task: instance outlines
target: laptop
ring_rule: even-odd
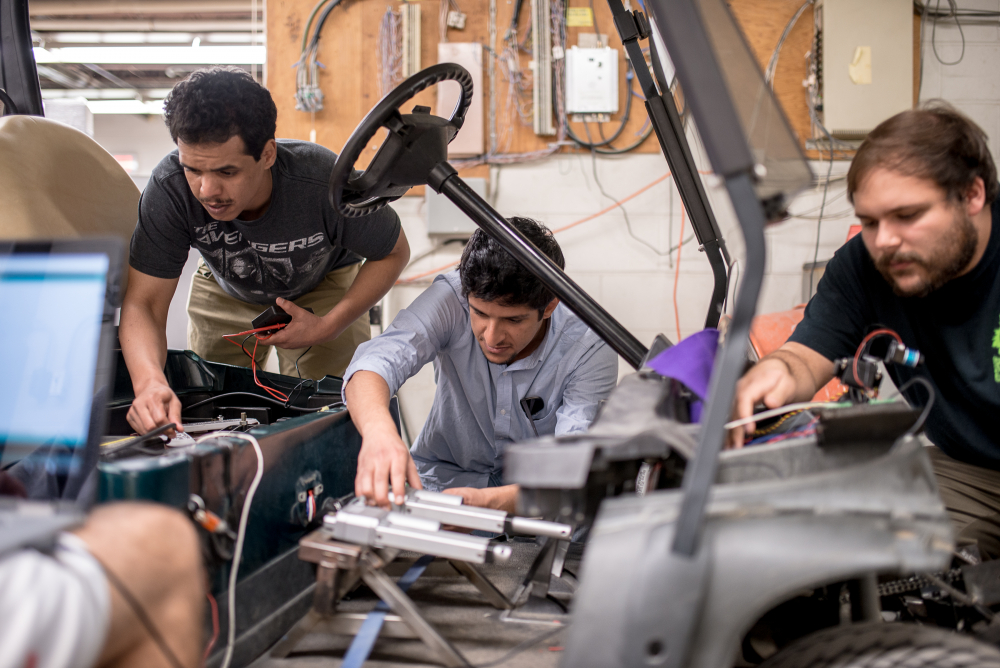
[[[121,241],[112,237],[44,241],[0,242],[0,303],[4,325],[0,330],[0,353],[3,357],[4,382],[0,384],[0,469],[20,481],[28,491],[29,500],[0,499],[0,554],[21,546],[45,543],[45,536],[82,521],[82,513],[93,501],[94,475],[105,421],[107,400],[113,389],[112,357],[115,313],[119,304],[123,249]]]

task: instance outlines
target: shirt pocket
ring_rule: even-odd
[[[557,407],[551,407],[546,406],[538,415],[534,416],[535,427],[539,435],[552,434],[554,433],[557,421]]]

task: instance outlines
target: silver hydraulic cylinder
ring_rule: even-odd
[[[493,542],[488,538],[441,530],[441,522],[366,505],[363,499],[356,499],[334,513],[327,514],[324,519],[324,527],[338,540],[378,548],[392,548],[474,563],[504,562],[512,555],[510,546]]]
[[[433,520],[442,524],[476,530],[498,533],[508,532],[517,534],[543,536],[561,540],[570,540],[572,527],[568,525],[536,519],[513,516],[501,510],[482,508],[465,505],[461,496],[423,490],[410,490],[400,504],[390,493],[390,499],[394,504],[394,509],[413,517]]]

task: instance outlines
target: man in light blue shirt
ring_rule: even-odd
[[[384,334],[360,346],[345,374],[344,398],[363,440],[358,462],[356,493],[382,505],[387,504],[390,484],[395,495],[404,494],[404,484],[459,494],[471,505],[515,511],[517,485],[501,486],[502,458],[507,444],[541,435],[560,435],[587,430],[600,404],[617,382],[617,354],[497,243],[477,230],[466,247],[458,270],[436,278],[432,285],[397,316]],[[438,389],[428,419],[409,452],[402,443],[388,409],[389,399],[405,381],[432,360]],[[511,218],[509,222],[560,267],[566,266],[562,252],[548,228],[526,218]]]

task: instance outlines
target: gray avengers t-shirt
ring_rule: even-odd
[[[273,187],[268,211],[258,220],[215,221],[190,190],[176,149],[156,166],[140,200],[138,223],[131,241],[130,265],[137,270],[157,278],[179,278],[191,247],[198,249],[220,286],[234,298],[251,303],[270,304],[278,297],[293,300],[313,290],[330,271],[367,259],[380,260],[392,251],[400,231],[399,216],[388,206],[373,214],[357,218],[344,218],[333,208],[328,199],[328,182],[337,154],[307,141],[277,140],[277,158],[271,170]]]

